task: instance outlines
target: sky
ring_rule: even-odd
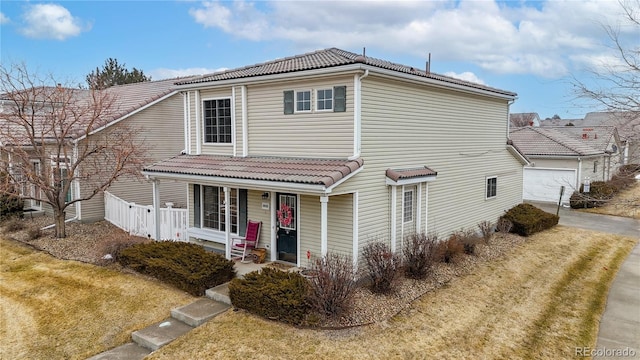
[[[622,39],[636,47],[640,40],[640,35],[622,25],[621,8],[616,0],[528,1],[463,0],[449,1],[242,1],[49,1],[45,2],[1,0],[0,5],[0,56],[3,66],[24,63],[30,72],[45,75],[52,74],[58,82],[69,84],[85,84],[85,76],[112,57],[129,69],[138,68],[155,80],[224,70],[333,47],[418,68],[424,68],[431,53],[431,72],[455,77],[518,93],[518,98],[511,107],[511,112],[537,112],[542,119],[558,115],[564,119],[575,119],[599,108],[575,98],[572,79],[590,83],[592,69],[619,62],[603,27],[609,25],[617,29]]]

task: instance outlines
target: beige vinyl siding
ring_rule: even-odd
[[[153,105],[123,120],[131,129],[136,129],[148,148],[149,165],[160,160],[179,155],[185,149],[184,138],[184,123],[183,100],[181,95],[175,94],[169,98]],[[141,205],[153,205],[152,183],[142,178],[123,177],[115,182],[107,191],[128,202],[134,202]],[[175,207],[186,207],[187,200],[185,183],[168,180],[160,180],[160,203],[163,208],[167,202],[173,202]],[[104,196],[101,192],[88,201],[83,201],[81,212],[82,222],[98,221],[104,218]],[[85,196],[93,190],[81,184],[81,194]],[[118,122],[113,128],[120,126]],[[111,131],[110,128],[103,131]]]
[[[196,91],[188,91],[188,107],[187,112],[189,132],[190,146],[190,154],[197,154],[197,145],[200,138],[198,139],[197,126],[199,120],[196,115],[201,113],[200,112],[196,113],[196,108],[198,104],[197,100],[198,92]]]
[[[353,194],[344,194],[337,196],[330,196],[328,203],[328,251],[350,256],[353,252]]]
[[[243,136],[242,113],[242,88],[243,87],[239,86],[234,87],[235,91],[234,106],[235,118],[231,120],[235,127],[235,140],[234,147],[236,156],[243,156]]]
[[[299,223],[298,235],[300,239],[299,258],[300,265],[304,266],[308,266],[306,255],[306,251],[310,251],[312,258],[321,257],[321,251],[320,206],[320,202],[319,197],[313,196],[299,195],[300,207],[298,214],[300,222]]]
[[[269,199],[262,199],[262,191],[248,190],[247,193],[247,216],[248,220],[258,221],[262,222],[258,247],[268,247],[267,255],[266,259],[270,259],[271,249],[271,231],[272,227],[271,220],[271,208],[270,204],[271,200],[271,194]],[[269,204],[269,210],[262,209],[262,203],[265,202]]]
[[[426,165],[438,172],[437,180],[428,184],[428,207],[421,211],[421,224],[424,229],[425,211],[428,211],[428,231],[444,236],[461,228],[473,228],[482,220],[496,220],[505,210],[522,201],[522,165],[506,149],[507,116],[508,110],[507,101],[388,80],[372,75],[362,81],[362,156],[365,161],[364,169],[352,179],[339,187],[336,191],[359,190],[359,245],[361,249],[370,239],[390,239],[390,189],[385,183],[385,172],[387,168],[413,168]],[[487,176],[498,176],[497,198],[485,200]],[[401,230],[401,186],[396,201],[396,231]],[[427,191],[422,191],[421,197],[423,204]]]
[[[353,134],[354,128],[353,103],[354,99],[353,82],[353,76],[343,76],[315,80],[283,82],[248,86],[248,146],[249,154],[253,156],[286,156],[344,158],[353,155]],[[346,112],[316,111],[316,90],[332,88],[336,86],[347,86]],[[283,93],[288,90],[311,90],[312,112],[284,115]]]

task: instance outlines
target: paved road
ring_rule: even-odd
[[[612,284],[608,295],[606,307],[601,319],[596,347],[592,349],[582,349],[591,352],[594,359],[640,359],[640,244],[637,244],[628,257],[623,263]],[[586,213],[561,207],[559,224],[574,227],[629,236],[640,239],[640,220],[620,217]],[[534,205],[552,213],[556,213],[556,207],[552,205],[535,203]]]

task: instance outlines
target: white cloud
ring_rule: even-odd
[[[195,75],[202,75],[227,70],[227,68],[210,69],[206,68],[193,68],[177,69],[159,68],[151,71],[149,73],[153,80],[157,80],[174,78]]]
[[[462,80],[471,82],[479,84],[485,85],[485,82],[476,76],[474,73],[470,72],[454,73],[456,72],[445,72],[444,75]]]
[[[10,22],[10,20],[4,13],[0,12],[0,24],[5,24]]]
[[[315,2],[295,1],[249,2],[240,0],[232,2],[207,1],[191,9],[190,13],[196,22],[207,28],[218,29],[235,37],[257,41],[285,40],[291,42],[299,49],[309,50],[334,46],[347,49],[372,48],[393,53],[409,54],[425,58],[430,51],[436,60],[471,62],[487,70],[498,73],[533,74],[551,78],[563,77],[575,66],[574,59],[601,51],[604,35],[601,24],[618,22],[620,10],[616,1],[589,0],[580,2],[568,0],[537,3],[531,6],[524,2],[497,3],[493,1],[455,0],[436,2],[414,1],[319,1]]]
[[[72,16],[70,12],[63,6],[56,4],[38,4],[34,5],[30,5],[27,10],[23,15],[25,26],[20,30],[25,36],[35,38],[47,38],[59,40],[64,40],[67,38],[79,35],[83,30],[83,26],[81,20]],[[91,27],[86,26],[86,30]]]

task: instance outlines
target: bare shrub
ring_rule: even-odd
[[[511,221],[503,217],[500,217],[496,225],[496,230],[502,234],[506,234],[510,233],[511,229],[512,229],[513,225]]]
[[[15,232],[20,231],[25,229],[25,225],[23,221],[17,217],[13,217],[7,221],[4,226],[4,230],[8,232]]]
[[[458,237],[454,236],[450,236],[448,239],[439,243],[438,248],[439,257],[441,261],[447,263],[451,263],[455,262],[458,256],[464,252],[464,245],[460,241]]]
[[[479,229],[485,244],[489,244],[493,233],[494,233],[494,224],[491,222],[486,220],[479,223],[478,226]]]
[[[451,237],[456,238],[463,248],[463,252],[468,255],[474,255],[476,247],[480,239],[474,230],[469,229],[467,230],[460,230],[452,233]]]
[[[37,239],[43,236],[42,231],[39,227],[30,227],[27,231],[27,237],[28,241],[36,240]]]
[[[350,311],[353,306],[355,291],[357,287],[355,279],[355,274],[353,264],[350,257],[334,253],[329,253],[325,257],[315,259],[311,268],[313,275],[310,279],[310,302],[313,309],[322,315],[330,317],[337,317]]]
[[[374,242],[366,245],[363,250],[363,256],[366,262],[368,273],[372,282],[371,287],[372,291],[376,293],[388,293],[393,291],[398,282],[400,275],[400,266],[401,261],[400,256],[392,252],[390,248],[387,244],[380,242]]]
[[[414,233],[405,239],[403,251],[404,257],[404,271],[406,276],[413,279],[424,279],[428,274],[435,262],[438,262],[438,240],[437,235],[427,235],[424,233]]]
[[[119,259],[121,251],[136,244],[147,242],[150,242],[150,240],[125,234],[111,234],[108,238],[104,239],[101,243],[101,245],[98,251],[100,256],[105,263],[111,263],[116,261]]]

